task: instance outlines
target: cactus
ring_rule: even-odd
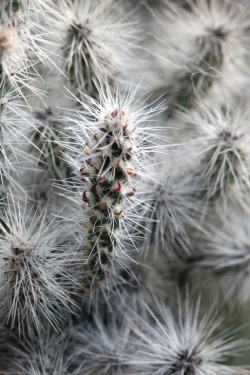
[[[249,374],[249,294],[250,136],[249,86],[250,6],[248,0],[0,0],[0,299],[0,374],[7,375],[232,375]]]

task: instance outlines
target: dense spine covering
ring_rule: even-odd
[[[133,180],[137,175],[137,171],[135,166],[133,166],[133,155],[139,152],[139,146],[134,138],[135,124],[130,119],[124,110],[118,107],[108,114],[102,119],[96,119],[97,125],[97,131],[94,135],[93,143],[83,150],[84,157],[84,166],[80,169],[81,179],[87,189],[83,191],[82,199],[88,206],[90,212],[88,220],[86,224],[88,231],[88,241],[85,245],[85,250],[90,256],[90,262],[94,268],[105,268],[105,265],[112,263],[112,258],[117,255],[117,246],[121,239],[121,226],[120,221],[125,217],[124,206],[124,201],[135,194],[135,189],[133,186]]]
[[[114,261],[129,255],[129,247],[137,245],[133,237],[132,226],[136,219],[137,211],[144,203],[135,198],[136,188],[135,179],[143,183],[142,177],[146,170],[152,153],[165,148],[160,145],[158,146],[154,143],[158,133],[152,131],[146,123],[154,113],[160,110],[160,106],[154,108],[135,99],[136,90],[122,94],[118,91],[113,94],[107,85],[107,88],[99,87],[100,103],[87,96],[88,104],[82,104],[85,110],[79,113],[76,122],[78,129],[70,129],[75,133],[76,143],[81,145],[81,153],[77,150],[77,161],[69,154],[70,162],[79,169],[82,186],[82,199],[84,207],[86,235],[83,248],[87,261],[88,277],[97,285],[105,280],[105,275],[111,273]]]
[[[0,0],[0,339],[0,375],[249,375],[249,269],[250,159],[249,96],[250,6],[247,0]],[[246,358],[237,356],[246,348]],[[226,319],[219,319],[221,311]]]
[[[199,304],[195,307],[190,306],[185,302],[179,307],[176,318],[170,310],[164,306],[158,306],[159,310],[157,315],[152,314],[153,324],[139,320],[138,325],[134,327],[135,333],[138,337],[138,350],[132,361],[134,364],[138,374],[148,375],[150,374],[161,375],[166,374],[173,375],[190,374],[194,375],[211,374],[215,375],[219,373],[224,375],[241,373],[240,369],[224,365],[223,363],[230,354],[234,352],[236,355],[237,349],[244,343],[235,341],[230,336],[230,332],[226,333],[222,336],[216,335],[216,331],[222,321],[209,313],[199,321]]]
[[[49,321],[52,326],[60,326],[62,317],[61,312],[66,309],[70,309],[74,303],[69,294],[69,285],[73,282],[73,278],[66,272],[71,262],[71,268],[73,264],[71,258],[73,253],[67,251],[63,244],[67,242],[67,236],[63,235],[60,227],[46,218],[46,211],[40,213],[34,212],[25,207],[23,211],[19,205],[13,207],[13,202],[9,200],[4,222],[0,227],[2,233],[1,238],[0,254],[1,270],[1,286],[0,290],[1,298],[1,316],[2,322],[7,322],[12,329],[16,324],[19,330],[30,330],[33,326],[40,331],[43,326],[43,321]]]

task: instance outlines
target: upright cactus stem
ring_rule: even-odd
[[[85,250],[89,255],[89,260],[93,268],[100,268],[100,270],[108,267],[113,257],[117,255],[117,248],[121,239],[121,222],[125,215],[125,211],[124,202],[135,194],[135,187],[133,187],[133,180],[137,175],[137,170],[133,163],[133,155],[139,151],[139,147],[138,143],[134,137],[135,124],[131,122],[128,115],[125,111],[118,107],[114,110],[105,116],[104,121],[97,119],[97,131],[93,137],[93,142],[83,148],[84,158],[84,166],[80,169],[81,179],[84,184],[83,201],[87,204],[90,211],[90,215],[86,225],[88,233]]]
[[[135,222],[140,220],[138,213],[138,208],[143,203],[134,197],[136,190],[136,181],[142,184],[142,176],[147,170],[152,153],[164,147],[156,145],[157,129],[145,125],[149,118],[162,109],[160,105],[153,107],[135,98],[137,89],[121,95],[119,91],[113,92],[107,86],[98,88],[100,103],[86,95],[86,104],[82,103],[86,111],[79,113],[79,120],[75,120],[77,126],[71,129],[76,136],[76,145],[81,145],[81,150],[79,154],[79,147],[76,148],[76,157],[68,156],[79,172],[81,183],[81,192],[86,217],[85,222],[86,233],[84,247],[86,257],[87,269],[91,282],[95,279],[95,285],[103,282],[107,273],[111,273],[118,258],[128,255],[130,242],[135,250]]]

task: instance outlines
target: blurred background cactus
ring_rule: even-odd
[[[250,84],[250,0],[0,0],[0,268],[0,375],[231,375],[250,374]]]

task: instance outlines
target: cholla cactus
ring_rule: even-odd
[[[159,375],[168,374],[190,374],[197,375],[208,374],[215,375],[219,373],[224,375],[245,373],[238,368],[233,368],[223,364],[227,357],[236,353],[242,342],[233,340],[229,333],[222,336],[218,335],[213,337],[222,320],[208,314],[199,321],[199,304],[194,308],[185,303],[179,307],[177,314],[178,318],[168,308],[158,305],[159,310],[157,316],[152,315],[153,321],[153,325],[139,320],[138,326],[134,328],[134,332],[138,338],[138,350],[135,357],[132,360],[136,368],[136,374],[155,374]]]
[[[86,240],[84,246],[84,251],[86,255],[89,270],[94,273],[92,276],[97,284],[103,281],[105,272],[111,272],[113,259],[129,252],[127,247],[129,241],[135,244],[132,236],[133,212],[126,216],[126,209],[133,210],[136,214],[136,209],[139,204],[133,198],[136,191],[134,179],[143,173],[148,162],[147,154],[158,149],[152,140],[158,136],[152,133],[149,127],[145,127],[145,122],[159,109],[151,108],[147,105],[143,107],[140,102],[134,101],[136,91],[122,95],[117,90],[116,94],[112,94],[109,88],[105,89],[101,87],[99,92],[101,99],[100,103],[88,97],[89,103],[83,106],[87,109],[84,114],[79,113],[80,121],[76,120],[80,130],[76,132],[78,142],[82,147],[81,153],[78,157],[77,165],[83,185],[82,199],[86,208],[85,214],[87,218],[86,225]],[[128,237],[125,244],[124,237]]]
[[[58,15],[56,18],[51,12],[52,19],[49,23],[56,42],[59,46],[58,54],[63,58],[58,63],[65,75],[69,77],[72,86],[79,89],[86,94],[96,97],[98,94],[94,81],[98,78],[107,79],[110,83],[117,81],[117,75],[121,73],[124,65],[132,55],[131,48],[131,44],[135,42],[136,33],[135,28],[131,28],[131,22],[127,21],[120,11],[120,7],[122,7],[122,2],[117,2],[113,0],[89,0],[85,1],[77,0],[73,2],[70,0],[61,0],[57,2],[56,10]]]
[[[12,11],[8,16],[4,12],[0,14],[1,19],[0,38],[0,66],[1,82],[2,86],[15,88],[25,99],[26,97],[23,91],[24,88],[29,91],[33,92],[38,95],[42,94],[40,90],[36,88],[35,83],[36,78],[39,77],[36,67],[37,63],[45,63],[49,58],[44,47],[42,45],[44,41],[44,28],[37,21],[32,19],[32,13],[29,8],[27,3],[25,7],[19,7],[19,11]]]
[[[187,169],[184,173],[175,167],[181,162],[183,164],[183,158],[177,156],[168,162],[160,165],[158,175],[158,181],[152,180],[147,181],[145,190],[147,191],[148,203],[151,207],[151,209],[146,208],[143,213],[144,224],[147,229],[145,236],[144,245],[147,253],[152,251],[152,247],[154,248],[153,252],[156,259],[159,255],[159,251],[164,252],[170,257],[175,257],[180,251],[190,253],[192,246],[189,233],[190,228],[199,226],[198,220],[201,210],[201,203],[197,200],[196,195],[198,191],[193,181],[193,177],[188,163],[184,163]]]
[[[56,325],[60,324],[59,318],[60,314],[60,310],[69,309],[73,302],[69,294],[67,287],[73,279],[67,271],[71,261],[73,253],[65,251],[65,245],[67,248],[67,236],[63,235],[62,229],[46,219],[46,211],[39,214],[35,213],[32,219],[32,211],[25,207],[23,211],[19,206],[12,207],[11,200],[5,214],[5,223],[0,225],[2,233],[0,250],[1,256],[1,316],[2,320],[10,324],[12,328],[16,324],[20,331],[24,323],[29,329],[34,325],[37,329],[41,329],[43,318],[47,319],[52,325]]]
[[[7,375],[228,375],[249,374],[249,355],[239,357],[249,343],[249,329],[239,330],[242,325],[249,326],[249,247],[250,183],[249,90],[250,2],[244,0],[0,0],[0,346],[0,374]],[[224,320],[217,317],[216,311],[226,316]]]
[[[231,102],[223,107],[215,104],[210,104],[200,103],[196,110],[187,111],[176,116],[186,133],[186,146],[184,146],[185,152],[189,152],[193,161],[193,181],[195,181],[197,191],[206,204],[214,203],[221,210],[222,204],[217,204],[220,200],[223,204],[223,212],[228,211],[228,205],[232,202],[240,204],[243,209],[247,209],[246,199],[249,189],[249,154],[248,150],[249,140],[249,132],[248,125],[249,111],[243,103],[239,103],[237,109],[237,104]]]
[[[241,2],[235,2],[226,0],[216,1],[198,0],[182,1],[187,7],[180,6],[178,2],[164,1],[164,6],[160,8],[159,22],[155,31],[158,37],[160,30],[161,36],[159,46],[161,50],[156,50],[158,55],[163,55],[164,59],[159,60],[162,66],[166,82],[163,92],[167,92],[168,102],[170,108],[168,113],[173,115],[173,110],[180,106],[190,109],[196,105],[197,99],[216,94],[219,101],[226,96],[239,95],[241,90],[246,90],[248,80],[247,65],[249,49],[249,29],[248,6],[242,6]],[[172,74],[173,80],[169,78]]]
[[[46,328],[46,332],[41,333],[38,339],[33,340],[36,338],[33,331],[31,338],[30,336],[23,345],[18,344],[17,340],[12,339],[12,341],[9,345],[9,352],[18,360],[13,363],[10,369],[7,373],[10,374],[19,374],[32,375],[47,374],[64,375],[69,374],[65,357],[65,352],[67,345],[67,340],[65,343],[63,335],[55,332],[47,324]]]
[[[69,362],[75,374],[81,374],[83,370],[86,375],[96,374],[105,375],[109,374],[114,375],[130,374],[131,370],[127,359],[134,355],[132,354],[135,349],[131,334],[131,322],[128,317],[120,324],[115,320],[119,317],[112,316],[108,323],[104,324],[100,315],[94,315],[92,323],[75,327],[71,334],[71,341],[70,349],[71,353],[69,357]]]
[[[241,307],[247,306],[250,298],[249,289],[249,259],[250,255],[249,246],[249,214],[242,214],[241,218],[235,218],[219,230],[212,225],[207,229],[208,233],[197,241],[200,257],[196,265],[196,272],[206,271],[213,274],[212,280],[214,295],[218,294],[223,296],[228,304],[232,299],[237,300]]]
[[[26,111],[26,106],[19,94],[17,94],[14,90],[6,91],[2,91],[0,102],[0,123],[1,127],[0,140],[0,148],[1,152],[0,159],[0,174],[1,184],[3,184],[5,179],[12,179],[13,182],[18,172],[16,168],[20,168],[20,162],[32,157],[28,156],[25,150],[27,150],[27,144],[31,144],[30,135],[33,128],[32,118]]]

